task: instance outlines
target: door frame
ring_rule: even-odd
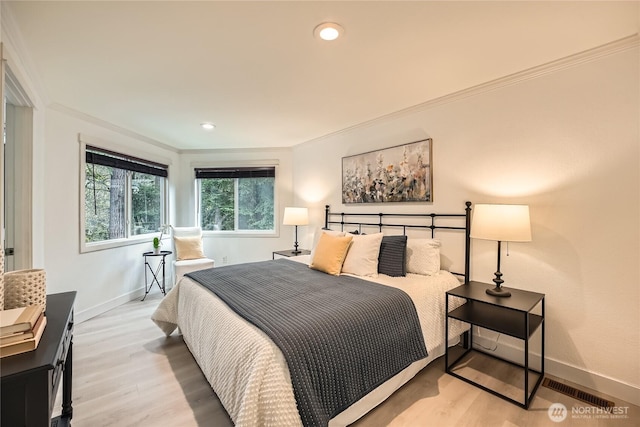
[[[33,134],[33,105],[31,101],[3,57],[0,72],[1,109],[5,132],[10,140],[4,142],[13,146],[8,151],[3,143],[0,160],[0,200],[1,204],[0,219],[3,247],[8,238],[5,226],[9,219],[5,211],[5,197],[12,197],[15,204],[13,215],[11,219],[12,233],[11,239],[15,250],[13,257],[5,255],[5,271],[32,268],[33,262]],[[5,162],[12,162],[13,170],[5,167]],[[6,176],[7,172],[13,174],[10,181]],[[6,157],[7,153],[11,154],[12,158]]]

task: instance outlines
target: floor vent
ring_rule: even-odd
[[[614,402],[604,399],[571,386],[552,380],[548,378],[544,378],[542,385],[553,390],[597,407],[606,408],[610,408],[615,406]]]

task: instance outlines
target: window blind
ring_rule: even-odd
[[[209,178],[266,178],[275,177],[275,167],[271,166],[272,167],[244,167],[222,168],[195,168],[195,175],[196,179]]]
[[[168,177],[168,165],[153,162],[135,157],[98,148],[86,145],[86,164],[95,164],[105,166],[163,177]]]

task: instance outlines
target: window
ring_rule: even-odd
[[[199,196],[198,213],[200,226],[203,230],[232,231],[275,232],[275,205],[274,201],[275,187],[275,167],[245,167],[243,168],[195,168],[197,189]]]
[[[168,174],[168,166],[86,145],[85,153],[85,177],[84,200],[85,218],[84,225],[85,243],[91,243],[130,238],[134,236],[158,232],[165,221],[166,182]]]

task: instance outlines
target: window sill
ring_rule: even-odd
[[[129,238],[117,239],[105,241],[87,243],[85,242],[81,242],[80,249],[80,253],[87,253],[135,245],[146,244],[152,245],[153,238],[158,236],[156,232],[151,234],[139,235]],[[165,235],[162,240],[163,245],[170,245],[170,237]]]
[[[207,230],[203,230],[202,234],[203,238],[212,237],[242,238],[248,237],[249,238],[270,238],[279,237],[279,233],[272,230],[260,232],[261,231],[223,231]]]

